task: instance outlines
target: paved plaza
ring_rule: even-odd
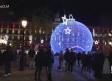
[[[84,75],[81,75],[80,70],[81,70],[81,66],[77,66],[77,62],[76,65],[74,65],[73,73],[72,74],[68,72],[66,72],[64,67],[63,66],[63,71],[57,71],[57,68],[59,64],[58,65],[58,61],[55,57],[55,61],[53,65],[53,69],[51,73],[52,73],[52,77],[53,81],[94,81],[93,73],[93,71],[91,76],[83,74]],[[0,81],[34,81],[34,77],[35,69],[30,69],[29,67],[25,67],[25,70],[23,71],[19,71],[19,66],[20,68],[19,64],[19,60],[17,61],[13,61],[12,64],[12,72],[10,76],[6,77],[4,77],[4,66],[0,66]],[[42,81],[47,81],[47,79],[46,75],[47,77],[46,72],[44,66],[41,74],[41,77]]]

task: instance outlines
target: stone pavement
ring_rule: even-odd
[[[63,71],[57,71],[58,63],[59,63],[57,59],[55,59],[55,63],[53,64],[53,68],[52,73],[51,71],[53,81],[94,81],[93,73],[93,71],[91,76],[87,75],[83,74],[85,75],[81,75],[80,71],[81,69],[81,65],[80,68],[78,65],[77,67],[77,63],[74,67],[73,72],[72,74],[65,71],[65,69],[63,66]],[[0,66],[0,81],[34,81],[34,76],[35,68],[34,70],[29,68],[30,67],[25,67],[25,70],[23,71],[19,71],[19,66],[20,68],[19,63],[19,61],[15,61],[13,62],[12,63],[12,72],[10,76],[6,77],[4,77],[4,66]],[[46,72],[44,66],[43,69],[41,73],[41,77],[42,81],[47,81],[47,79],[46,75],[47,77]]]

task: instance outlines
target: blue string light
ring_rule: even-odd
[[[62,17],[63,21],[63,23],[59,24],[54,30],[51,36],[51,40],[50,41],[52,49],[54,53],[59,52],[62,50],[63,51],[65,51],[66,48],[74,48],[72,49],[78,53],[79,51],[83,52],[81,51],[86,51],[86,53],[89,51],[91,51],[93,44],[93,39],[91,33],[87,27],[83,24],[77,21],[76,22],[74,18],[73,20],[73,17],[70,13],[69,18],[69,19],[64,18],[67,16]],[[65,21],[66,20],[68,21]]]

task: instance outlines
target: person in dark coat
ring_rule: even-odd
[[[51,72],[52,70],[52,69],[54,61],[54,53],[52,51],[51,60]]]
[[[68,72],[71,72],[72,74],[73,69],[73,65],[75,61],[75,55],[73,51],[73,49],[70,49],[69,55],[68,58],[69,65],[68,68]]]
[[[87,74],[89,70],[89,75],[91,75],[91,67],[92,55],[90,51],[89,51],[86,58],[87,70]]]
[[[78,66],[80,66],[81,54],[80,50],[78,54],[77,54]]]
[[[29,59],[29,61],[30,69],[34,68],[34,63],[35,51],[33,48],[31,48],[28,53]]]
[[[11,61],[15,60],[14,59],[13,53],[10,51],[10,47],[7,47],[6,51],[3,52],[3,60],[5,68],[5,75],[4,76],[8,77],[6,76],[11,75]]]
[[[51,50],[52,49],[45,48],[44,53],[44,66],[46,67],[47,77],[48,81],[52,81],[51,74],[51,69],[50,71],[52,57]]]
[[[102,50],[103,52],[96,55],[95,56],[92,62],[92,70],[95,72],[94,75],[96,81],[112,81],[112,74],[111,72],[112,68],[111,70],[112,64],[112,55],[108,53],[110,52],[110,46],[108,45],[104,45]]]
[[[65,51],[64,57],[65,63],[66,71],[68,71],[68,67],[69,63],[68,61],[69,51],[67,47],[66,49],[66,53]]]
[[[81,72],[83,75],[83,69],[85,69],[85,73],[87,73],[86,70],[86,55],[85,51],[83,51],[81,57],[81,61],[82,65]]]
[[[36,71],[35,72],[35,78],[34,76],[35,81],[37,81],[37,77],[36,79],[37,75],[37,71],[38,73],[38,81],[41,81],[40,77],[43,64],[44,64],[44,60],[42,59],[44,59],[43,50],[41,49],[39,49],[39,51],[36,56],[34,60],[35,60]]]
[[[1,48],[0,50],[0,65],[3,65],[3,53],[1,52]]]

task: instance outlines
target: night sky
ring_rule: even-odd
[[[10,6],[10,10],[14,12],[16,16],[15,15],[16,19],[16,20],[20,20],[22,18],[27,16],[25,15],[29,12],[27,11],[32,12],[33,9],[37,7],[38,8],[40,6],[49,6],[52,11],[53,9],[54,14],[58,12],[60,13],[60,17],[62,17],[64,14],[65,13],[68,19],[70,13],[71,14],[72,14],[75,19],[80,22],[84,23],[85,25],[96,26],[108,26],[112,27],[112,0],[0,0],[1,1],[3,1],[3,4],[6,4]],[[29,17],[29,21],[31,20]]]

